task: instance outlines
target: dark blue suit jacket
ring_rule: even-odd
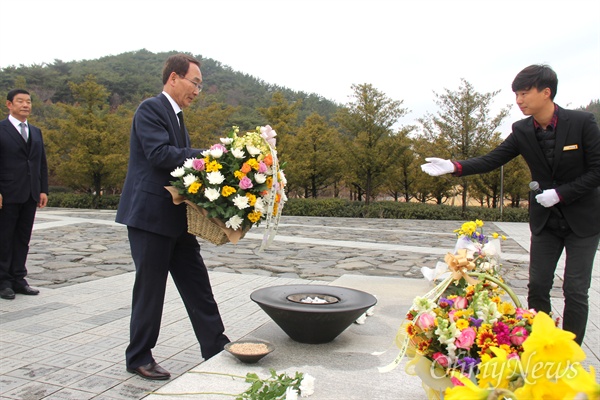
[[[7,118],[0,122],[0,193],[3,197],[3,204],[17,204],[24,203],[31,198],[39,203],[41,193],[48,193],[48,170],[45,150],[41,130],[29,123],[29,137],[28,144],[24,141],[19,132]]]
[[[186,205],[174,205],[171,194],[165,189],[174,178],[169,174],[176,168],[182,166],[186,159],[194,157],[202,150],[189,148],[189,137],[186,132],[185,139],[186,143],[181,143],[177,117],[167,97],[162,93],[155,97],[147,99],[140,104],[134,116],[131,129],[128,171],[117,211],[116,222],[147,231],[172,237],[176,237],[187,231]]]
[[[483,156],[459,162],[462,167],[462,175],[467,175],[488,172],[501,166],[520,154],[523,156],[529,167],[533,181],[538,181],[542,190],[555,188],[561,197],[561,201],[558,205],[573,232],[577,235],[583,237],[591,236],[600,232],[600,168],[600,130],[592,114],[587,112],[566,110],[559,107],[554,154],[554,164],[550,166],[543,154],[536,138],[532,117],[521,120],[513,124],[511,134],[495,149]],[[543,229],[552,210],[539,204],[531,193],[530,198],[530,226],[533,234],[538,234]]]

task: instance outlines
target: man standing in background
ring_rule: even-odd
[[[564,299],[563,328],[575,334],[577,343],[582,345],[587,323],[589,306],[588,297],[594,260],[598,247],[600,236],[600,131],[592,113],[563,109],[554,103],[558,82],[556,73],[548,65],[531,65],[518,73],[512,84],[512,89],[516,96],[516,102],[523,114],[529,117],[512,124],[512,132],[500,145],[486,155],[462,161],[454,161],[437,158],[427,158],[428,163],[421,166],[423,171],[434,176],[450,173],[457,177],[489,172],[505,164],[520,154],[529,166],[532,178],[529,205],[531,238],[528,294],[528,307],[549,314],[552,310],[550,296],[557,264],[564,248],[566,255],[563,288]]]
[[[8,118],[0,121],[0,298],[11,300],[15,298],[15,293],[27,295],[37,295],[40,291],[30,287],[25,278],[27,274],[26,262],[33,225],[37,207],[44,208],[48,201],[48,169],[41,129],[29,124],[27,119],[31,112],[31,98],[29,93],[22,89],[15,89],[8,92],[6,105],[9,110]]]

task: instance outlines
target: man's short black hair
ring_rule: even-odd
[[[558,80],[557,75],[548,65],[539,64],[535,64],[527,67],[517,74],[512,83],[512,88],[513,92],[535,88],[540,91],[548,87],[551,91],[550,97],[553,101],[557,91]]]
[[[23,89],[14,89],[10,91],[9,91],[7,95],[7,100],[11,102],[12,104],[14,97],[18,94],[24,94],[29,95],[31,94],[27,91]]]

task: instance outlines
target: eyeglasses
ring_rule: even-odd
[[[180,77],[184,79],[189,81],[190,82],[197,88],[199,92],[201,92],[203,88],[203,83],[201,82],[199,83],[190,79],[180,75]]]

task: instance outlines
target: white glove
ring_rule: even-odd
[[[455,165],[449,160],[438,158],[426,158],[427,164],[422,164],[421,169],[426,173],[432,176],[439,176],[444,174],[453,173],[455,170]]]
[[[553,206],[558,203],[560,199],[555,189],[548,189],[546,190],[545,190],[541,193],[535,196],[536,199],[538,203],[547,208]]]

